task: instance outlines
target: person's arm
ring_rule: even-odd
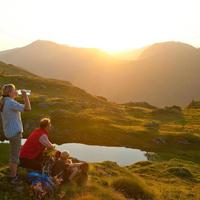
[[[24,111],[27,112],[31,111],[31,106],[29,98],[27,94],[26,95],[26,91],[22,90],[22,96],[24,103]]]
[[[41,137],[40,135],[39,142],[46,147],[51,149],[52,147],[53,149],[53,145],[49,140],[46,134],[43,134]]]
[[[68,164],[72,164],[73,163],[71,159],[67,159],[67,162]]]

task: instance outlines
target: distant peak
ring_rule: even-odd
[[[185,43],[177,41],[168,41],[166,42],[156,43],[150,46],[151,47],[155,47],[159,46],[166,47],[180,47],[191,48],[195,49],[196,48],[191,45],[186,43]]]
[[[46,40],[41,40],[39,39],[27,45],[26,47],[56,47],[61,46],[70,47],[68,45],[60,44],[52,41]]]
[[[46,40],[41,40],[39,39],[29,44],[30,45],[35,45],[48,44],[57,44],[54,42]]]
[[[178,54],[187,55],[185,54],[195,53],[197,52],[197,48],[189,44],[181,42],[175,41],[168,41],[166,42],[156,43],[146,48],[140,56],[139,58],[142,59],[149,57],[156,56],[160,56],[162,55],[166,57],[167,56]]]

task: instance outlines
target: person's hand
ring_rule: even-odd
[[[26,91],[27,90],[22,89],[24,90],[21,90],[22,95],[23,97],[27,96]]]

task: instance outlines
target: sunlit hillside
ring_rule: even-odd
[[[53,128],[52,138],[56,143],[71,142],[77,142],[89,144],[94,144],[114,146],[123,146],[139,148],[148,151],[153,151],[166,154],[170,157],[173,157],[173,149],[180,149],[180,157],[182,157],[181,151],[185,148],[185,142],[191,150],[191,154],[185,156],[192,160],[194,159],[192,149],[198,148],[200,135],[199,122],[199,110],[198,103],[193,102],[188,108],[181,108],[177,106],[158,108],[149,104],[144,102],[119,104],[108,101],[105,97],[92,95],[68,82],[52,79],[48,79],[40,77],[15,67],[0,63],[0,69],[1,73],[0,84],[13,83],[19,88],[26,88],[32,90],[31,100],[33,111],[28,113],[23,114],[24,127],[26,136],[36,127],[41,117],[48,116],[52,118]],[[174,148],[168,149],[168,145],[173,145]],[[19,96],[19,101],[21,101]]]
[[[188,104],[194,99],[198,100],[200,97],[199,92],[200,84],[198,75],[200,71],[200,50],[190,45],[178,42],[167,42],[155,44],[144,49],[140,54],[136,60],[125,60],[97,49],[71,47],[46,41],[36,41],[30,45],[0,53],[0,60],[17,65],[35,74],[47,77],[70,81],[73,84],[88,91],[93,95],[104,96],[110,100],[115,102],[122,103],[133,101],[146,101],[157,106],[173,105],[174,104],[184,106]]]
[[[200,102],[196,101],[191,102],[187,108],[181,108],[177,106],[161,108],[156,107],[144,102],[139,102],[122,104],[118,104],[107,101],[105,97],[98,97],[90,94],[66,81],[61,81],[53,79],[48,79],[40,77],[14,66],[0,62],[0,84],[11,83],[16,84],[17,88],[26,88],[32,90],[31,100],[32,106],[32,111],[22,115],[25,131],[24,136],[27,137],[31,131],[37,126],[40,118],[44,116],[48,116],[52,119],[53,127],[51,134],[51,139],[53,143],[73,142],[113,146],[122,146],[135,148],[139,148],[148,152],[153,152],[157,154],[148,154],[149,161],[140,162],[125,167],[121,167],[112,162],[96,163],[90,164],[88,182],[82,186],[76,179],[70,184],[65,184],[58,188],[53,199],[62,200],[123,200],[133,198],[139,198],[143,200],[164,200],[168,199],[173,200],[197,200],[199,197],[199,168],[200,158],[199,154],[200,134]],[[7,181],[8,169],[7,165],[9,152],[9,148],[8,144],[0,144],[0,152],[0,192],[6,199],[25,199],[29,200],[32,198],[29,186],[26,182],[13,188]],[[19,172],[21,177],[26,177],[26,171],[20,168]],[[21,101],[20,96],[17,100]]]

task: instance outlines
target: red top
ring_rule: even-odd
[[[38,128],[34,130],[30,135],[23,146],[22,147],[20,151],[20,158],[36,159],[34,158],[38,157],[44,150],[45,148],[46,147],[39,142],[39,138],[44,134],[48,135],[48,132],[46,130],[39,128]]]

